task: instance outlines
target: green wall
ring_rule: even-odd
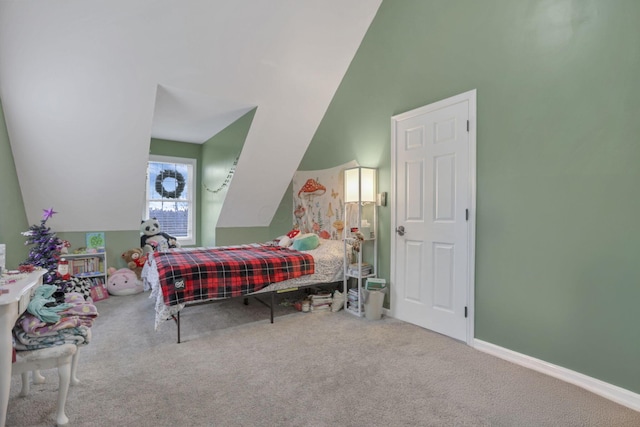
[[[0,243],[6,244],[6,265],[7,269],[16,268],[18,264],[26,259],[28,255],[28,248],[24,244],[26,238],[19,233],[28,230],[29,226],[27,219],[16,171],[1,102],[0,103],[0,216]]]
[[[269,227],[229,228],[217,228],[217,221],[229,186],[222,186],[229,174],[237,157],[241,152],[256,110],[254,109],[246,114],[202,144],[195,144],[155,139],[151,139],[150,154],[192,158],[197,159],[198,166],[197,179],[197,209],[199,213],[197,223],[197,241],[196,246],[211,246],[247,243],[266,240],[261,238],[269,235]],[[259,235],[260,239],[256,240]]]
[[[271,234],[269,227],[226,227],[224,228],[218,228],[216,236],[216,246],[234,245],[268,241],[276,237]]]
[[[241,152],[256,110],[253,109],[203,144],[202,151],[203,164],[202,168],[203,186],[200,193],[201,207],[200,216],[204,225],[201,234],[203,246],[212,246],[247,242],[235,241],[234,237],[237,233],[221,231],[220,237],[217,232],[217,223],[225,197],[228,191],[228,185],[223,185],[229,176],[230,171],[234,168],[234,162]],[[218,241],[221,236],[224,243]]]
[[[113,267],[117,269],[128,267],[121,257],[122,253],[129,249],[139,247],[140,243],[140,234],[138,230],[118,231],[105,231],[105,237],[107,256],[107,268]],[[56,235],[62,239],[69,241],[71,245],[70,251],[86,246],[86,232],[57,232]],[[100,231],[102,230],[88,230],[87,232]]]
[[[270,238],[272,239],[284,235],[294,227],[293,212],[293,183],[291,182],[285,193],[285,194],[270,224],[269,228]]]
[[[299,169],[331,167],[356,158],[363,165],[380,167],[380,190],[390,191],[390,116],[477,88],[477,218],[475,334],[479,339],[586,374],[635,392],[640,392],[640,309],[640,278],[637,243],[640,239],[638,186],[640,182],[640,83],[640,25],[640,2],[615,0],[554,1],[458,0],[384,1],[304,157]],[[381,274],[389,273],[390,207],[381,209]]]

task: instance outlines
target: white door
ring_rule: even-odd
[[[435,331],[470,344],[473,337],[473,281],[475,229],[474,225],[475,199],[475,130],[475,90],[392,117],[392,175],[394,179],[392,195],[392,224],[396,232],[392,240],[392,279],[391,312],[394,317]]]

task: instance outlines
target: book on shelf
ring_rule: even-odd
[[[362,263],[360,267],[359,267],[357,263],[353,263],[351,264],[350,264],[347,270],[347,274],[353,276],[364,276],[372,274],[373,269],[371,265],[371,264],[366,263]]]
[[[92,287],[99,286],[105,286],[105,282],[103,277],[93,277],[88,279],[91,281]]]
[[[83,276],[98,275],[103,274],[103,270],[104,266],[102,258],[96,257],[87,257],[85,258],[67,258],[69,266],[69,271],[71,275],[76,276]]]
[[[359,295],[357,288],[352,288],[348,290],[347,297],[347,308],[351,310],[357,312],[358,310],[358,306],[360,306],[360,311],[363,311],[363,302],[362,304],[363,299]]]
[[[361,304],[360,309],[359,311],[358,308],[357,304],[349,304],[345,310],[355,313],[361,312],[359,313],[364,313],[365,309],[363,304],[362,306]]]

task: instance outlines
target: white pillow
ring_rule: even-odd
[[[279,246],[282,247],[290,247],[293,242],[293,240],[287,236],[285,235],[279,238]]]

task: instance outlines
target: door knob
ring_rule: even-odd
[[[403,236],[405,234],[405,230],[404,226],[400,226],[396,228],[396,231],[399,236]]]

